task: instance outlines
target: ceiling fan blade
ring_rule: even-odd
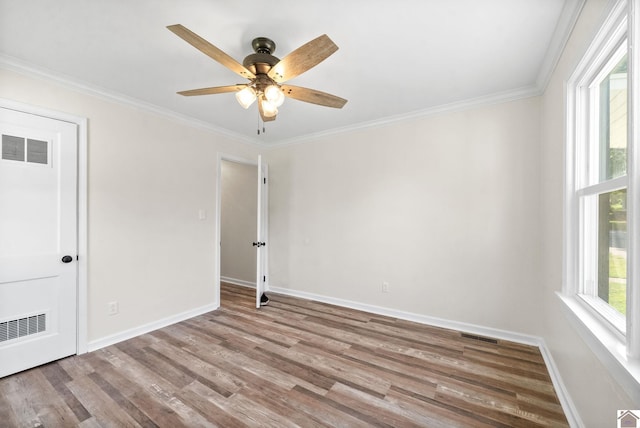
[[[315,66],[327,58],[336,51],[338,50],[338,46],[325,34],[309,42],[290,53],[269,70],[268,76],[275,81],[279,83],[289,80],[301,74]]]
[[[177,93],[184,96],[192,96],[205,95],[225,93],[232,92],[236,92],[243,89],[248,85],[243,84],[235,85],[203,88],[183,91],[177,92]]]
[[[247,79],[251,79],[255,78],[255,75],[241,64],[224,52],[206,40],[199,36],[180,24],[177,24],[166,27],[172,32],[196,48],[232,71]]]
[[[348,100],[327,93],[307,88],[288,85],[281,85],[281,88],[285,96],[298,100],[323,106],[337,108],[341,108],[346,104]]]

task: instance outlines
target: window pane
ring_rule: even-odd
[[[627,151],[627,54],[618,62],[600,84],[599,89],[600,98],[599,125],[600,130],[599,135],[600,181],[602,181],[626,175]]]
[[[627,234],[626,189],[623,189],[599,195],[598,206],[598,296],[623,315],[626,313]]]

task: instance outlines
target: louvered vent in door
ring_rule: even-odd
[[[0,342],[19,338],[46,331],[46,314],[39,314],[22,318],[1,322],[0,323]]]

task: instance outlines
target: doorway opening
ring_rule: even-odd
[[[265,168],[260,167],[261,158],[257,162],[230,156],[220,155],[218,161],[218,186],[217,235],[219,239],[219,253],[217,263],[218,280],[217,285],[218,304],[222,307],[228,299],[234,300],[239,294],[247,296],[253,294],[256,299],[256,307],[260,307],[260,300],[263,290],[264,282],[257,279],[266,279],[264,272],[266,253],[263,236],[264,228],[260,226],[264,221],[264,188],[267,183],[257,177],[266,176]]]

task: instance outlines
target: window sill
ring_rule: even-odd
[[[563,303],[568,319],[588,345],[612,375],[634,402],[640,402],[640,361],[629,359],[626,354],[626,345],[619,335],[613,332],[586,302],[575,296],[567,296],[560,293],[556,293]]]

